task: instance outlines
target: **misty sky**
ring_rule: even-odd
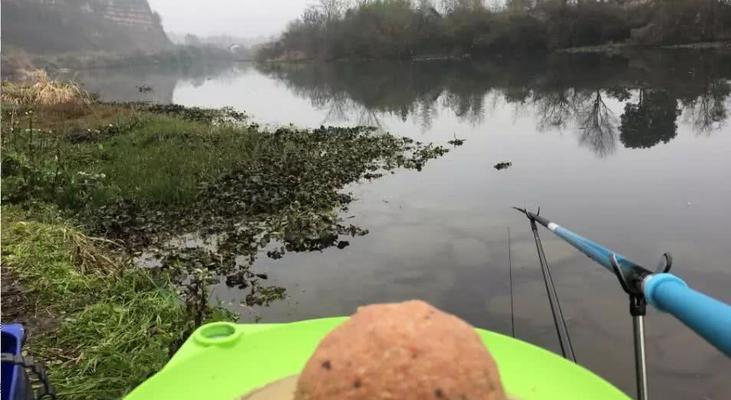
[[[300,16],[307,5],[313,4],[315,0],[148,0],[152,9],[161,15],[164,28],[167,32],[188,33],[203,36],[222,34],[244,37],[269,36],[281,32],[289,21]]]

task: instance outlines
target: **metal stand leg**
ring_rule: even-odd
[[[646,360],[646,354],[644,324],[644,317],[646,314],[646,301],[642,292],[637,282],[628,282],[617,261],[616,256],[612,255],[611,264],[616,275],[622,287],[629,296],[629,307],[630,313],[633,319],[633,327],[637,396],[637,400],[648,400],[648,390]],[[665,256],[668,261],[670,256]]]
[[[644,315],[637,315],[633,317],[634,344],[637,392],[637,400],[647,400],[647,373],[646,362],[645,343],[644,320]]]
[[[563,357],[575,362],[577,361],[574,353],[565,319],[562,312],[550,270],[537,229],[535,220],[531,219],[531,227],[533,232],[545,285],[550,306],[552,313],[557,334]]]

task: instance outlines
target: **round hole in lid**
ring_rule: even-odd
[[[237,339],[241,332],[236,327],[236,325],[228,322],[216,322],[202,326],[195,334],[195,340],[204,345],[213,345],[231,343]]]

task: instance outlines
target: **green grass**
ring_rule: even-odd
[[[123,135],[115,137],[96,147],[98,158],[105,160],[98,170],[107,176],[113,184],[109,189],[108,196],[133,197],[144,203],[169,204],[180,204],[192,200],[201,183],[213,179],[236,163],[251,159],[259,136],[253,135],[245,128],[211,127],[197,122],[185,121],[173,117],[157,115],[149,115],[142,126]]]
[[[155,279],[145,270],[134,268],[127,269],[107,250],[105,241],[88,237],[73,227],[63,222],[47,223],[29,221],[16,209],[3,207],[2,219],[3,267],[27,292],[28,302],[24,311],[26,317],[45,315],[47,331],[34,331],[33,323],[29,324],[30,337],[27,347],[32,355],[48,364],[49,377],[62,399],[82,399],[119,398],[166,364],[172,347],[177,344],[188,327],[184,306],[172,286],[162,277]]]
[[[90,206],[99,206],[116,200],[134,198],[139,204],[180,204],[191,200],[200,184],[231,168],[233,164],[250,159],[260,137],[242,122],[244,115],[225,110],[180,109],[172,106],[116,105],[92,103],[82,112],[58,106],[37,106],[29,114],[30,106],[3,106],[3,151],[7,156],[3,162],[4,176],[3,187],[8,194],[3,199],[16,203],[39,198],[57,204],[60,209],[77,210]]]

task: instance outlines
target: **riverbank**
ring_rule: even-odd
[[[121,53],[97,51],[72,52],[53,54],[30,54],[18,49],[4,50],[2,62],[3,80],[14,79],[23,79],[27,73],[38,68],[45,70],[52,74],[66,70],[79,70],[101,68],[122,68],[152,65],[174,67],[183,70],[189,69],[194,65],[216,65],[247,61],[248,56],[230,52],[226,50],[210,46],[199,46],[177,45],[168,49],[155,52],[141,52]]]
[[[717,41],[715,42],[699,42],[671,45],[641,45],[629,42],[610,43],[599,45],[559,48],[548,51],[520,52],[516,53],[506,52],[487,54],[453,53],[441,53],[417,54],[393,58],[365,58],[359,57],[341,58],[330,60],[307,57],[301,53],[282,55],[274,59],[259,60],[259,64],[291,64],[369,62],[381,61],[386,62],[436,62],[474,60],[500,60],[504,59],[515,60],[541,58],[545,58],[558,54],[596,54],[619,55],[629,53],[654,52],[666,50],[694,50],[703,51],[708,50],[731,51],[731,41]]]
[[[194,328],[189,311],[179,297],[176,287],[168,273],[148,271],[131,267],[127,258],[115,251],[115,245],[106,239],[87,236],[70,222],[64,220],[47,209],[44,217],[40,210],[28,211],[4,205],[2,210],[3,302],[4,321],[18,321],[24,324],[29,335],[26,348],[29,354],[46,365],[49,379],[61,398],[80,399],[119,398],[164,366],[170,356]],[[231,319],[227,313],[211,309],[205,320]]]
[[[666,50],[731,50],[731,41],[726,41],[722,42],[700,42],[683,44],[669,45],[645,46],[627,43],[612,43],[603,45],[591,46],[573,47],[554,50],[557,53],[567,53],[571,54],[584,53],[595,53],[618,54],[627,51]]]
[[[208,286],[220,282],[240,288],[245,295],[240,306],[249,309],[285,298],[287,289],[267,284],[267,275],[256,271],[254,263],[261,254],[276,259],[291,251],[319,251],[329,247],[346,248],[354,236],[366,234],[367,229],[347,223],[339,214],[354,198],[340,189],[352,182],[375,179],[398,168],[421,169],[428,160],[445,154],[447,149],[385,134],[366,127],[305,130],[288,127],[268,131],[232,109],[216,110],[145,104],[100,104],[74,84],[44,80],[29,84],[3,84],[2,236],[3,314],[27,324],[30,336],[27,347],[30,354],[48,365],[49,375],[61,398],[85,399],[118,398],[159,369],[191,330],[208,320],[230,318],[229,314],[209,304]],[[180,237],[195,237],[194,244],[180,244]]]

